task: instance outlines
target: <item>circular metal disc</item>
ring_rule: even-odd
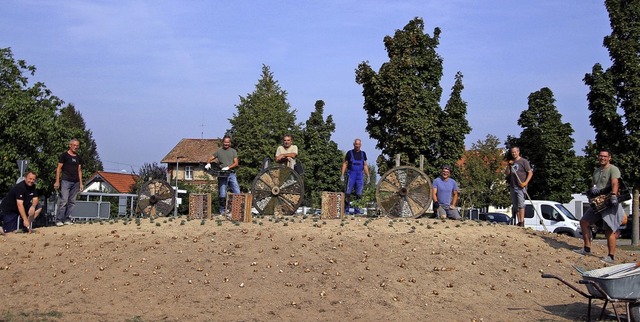
[[[385,215],[392,217],[397,217],[416,218],[424,214],[430,205],[432,200],[431,193],[431,181],[429,177],[417,168],[408,166],[400,166],[390,170],[383,175],[376,188],[376,200],[379,207]]]
[[[260,214],[281,216],[294,214],[303,201],[304,193],[304,185],[301,176],[291,168],[279,165],[265,169],[256,176],[252,185],[253,205]]]
[[[175,206],[175,191],[166,181],[160,180],[153,180],[143,184],[139,192],[137,206],[136,208],[137,212],[151,217],[164,216],[171,214]]]

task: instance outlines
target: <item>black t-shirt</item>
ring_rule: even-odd
[[[10,192],[6,195],[2,201],[2,205],[3,212],[8,213],[18,213],[18,208],[16,200],[22,200],[25,210],[26,211],[31,205],[33,197],[37,197],[37,193],[36,189],[35,184],[31,186],[27,186],[25,182],[23,181],[15,185]]]
[[[62,169],[62,180],[73,182],[79,182],[78,165],[83,164],[82,159],[78,153],[76,156],[72,156],[66,151],[59,156],[58,162],[63,164]]]
[[[351,169],[351,159],[350,155],[352,154],[353,155],[353,159],[357,161],[361,161],[365,162],[367,161],[367,157],[365,152],[361,150],[358,152],[353,151],[355,150],[351,150],[346,153],[344,161],[348,161],[348,169]]]

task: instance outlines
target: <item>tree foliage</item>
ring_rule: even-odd
[[[134,170],[133,173],[138,175],[138,179],[135,184],[131,192],[132,193],[138,193],[140,188],[144,183],[155,179],[162,180],[167,180],[167,167],[163,165],[158,164],[156,161],[152,163],[144,163],[137,173]]]
[[[82,167],[83,173],[83,178],[86,178],[97,171],[101,171],[104,169],[97,150],[97,145],[93,137],[92,131],[86,128],[86,125],[81,113],[77,110],[73,104],[69,104],[60,110],[59,118],[67,132],[66,134],[69,139],[75,138],[80,141],[80,145],[79,152],[83,159],[84,163]]]
[[[19,175],[19,170],[15,161],[22,159],[31,161],[27,169],[35,171],[38,175],[37,188],[46,194],[52,192],[55,179],[55,169],[57,165],[58,155],[67,148],[68,142],[65,129],[58,119],[57,112],[64,102],[50,92],[42,82],[36,82],[30,86],[28,77],[34,75],[36,71],[35,66],[29,65],[23,60],[16,60],[10,48],[0,48],[0,193],[8,191],[15,183]]]
[[[319,207],[321,203],[321,191],[340,191],[340,186],[339,180],[340,170],[343,159],[343,155],[338,146],[331,138],[331,136],[335,130],[335,125],[332,115],[328,115],[325,121],[323,117],[325,102],[319,99],[315,104],[315,109],[311,114],[305,125],[303,132],[304,150],[307,157],[305,164],[305,198],[306,204],[315,207]]]
[[[236,172],[241,187],[245,191],[249,189],[256,175],[260,172],[264,158],[268,157],[273,160],[277,146],[281,145],[283,135],[287,133],[294,135],[294,144],[301,148],[304,142],[299,134],[301,133],[300,125],[296,123],[295,112],[287,101],[287,92],[281,89],[268,66],[263,65],[261,78],[256,85],[254,91],[245,97],[240,96],[240,103],[236,105],[237,111],[230,120],[232,127],[229,131],[233,139],[233,146],[237,149],[240,166]],[[304,163],[304,151],[299,151],[299,159]]]
[[[466,120],[466,103],[461,99],[462,83],[462,76],[459,72],[445,111],[439,105],[442,92],[440,81],[443,73],[442,59],[435,50],[439,44],[440,28],[435,28],[432,37],[424,33],[424,21],[416,17],[401,30],[396,31],[393,37],[385,36],[384,43],[390,60],[382,65],[377,74],[366,61],[361,63],[356,70],[356,83],[363,85],[364,109],[367,114],[367,131],[373,139],[378,140],[377,147],[383,153],[377,158],[378,172],[382,174],[394,166],[393,158],[397,154],[402,154],[402,164],[416,165],[421,154],[426,158],[425,173],[435,173],[440,163],[457,161],[464,150],[462,138],[471,131]]]
[[[534,168],[534,175],[528,187],[528,192],[533,199],[546,199],[561,202],[568,202],[571,198],[574,188],[580,177],[580,169],[578,169],[578,163],[573,147],[574,141],[572,137],[573,131],[570,123],[562,123],[560,114],[555,106],[555,99],[552,91],[548,88],[542,88],[541,90],[531,93],[528,98],[528,109],[521,113],[518,123],[523,129],[519,138],[509,137],[507,143],[507,147],[519,146],[521,154],[524,158],[528,159]]]
[[[461,202],[461,206],[465,208],[481,208],[490,206],[505,207],[510,204],[508,188],[504,181],[504,177],[503,173],[506,166],[504,159],[504,150],[499,147],[500,141],[497,137],[489,134],[484,140],[479,140],[470,147],[472,148],[464,152],[462,165],[460,168],[460,183],[461,191],[460,196]]]
[[[600,64],[595,64],[590,74],[586,74],[584,80],[590,91],[588,97],[589,109],[591,113],[590,122],[596,133],[594,148],[587,147],[590,151],[602,149],[610,149],[614,157],[611,161],[620,167],[624,179],[634,190],[633,228],[632,241],[633,245],[638,245],[639,231],[639,211],[640,169],[636,163],[637,156],[640,155],[640,18],[640,1],[618,0],[606,0],[605,5],[609,14],[610,24],[612,30],[611,34],[605,37],[603,45],[608,49],[612,64],[608,69],[604,70]]]
[[[442,139],[440,143],[437,147],[439,151],[440,159],[441,164],[436,166],[441,166],[446,164],[452,166],[456,164],[461,157],[464,150],[464,142],[466,135],[472,131],[466,118],[467,110],[467,105],[461,96],[464,87],[462,83],[462,75],[459,71],[455,76],[455,80],[450,97],[444,109],[443,116],[441,117],[439,127],[442,131],[440,135]]]

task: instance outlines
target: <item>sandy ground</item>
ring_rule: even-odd
[[[570,250],[581,246],[580,239],[507,226],[468,221],[462,222],[431,219],[348,218],[344,221],[294,217],[282,222],[268,217],[238,224],[216,218],[207,221],[182,219],[166,219],[76,224],[71,226],[39,228],[35,234],[12,234],[0,237],[1,320],[14,321],[322,321],[554,321],[585,320],[588,300],[557,280],[540,278],[542,272],[556,275],[583,289],[577,282],[581,278],[572,265],[590,269],[604,267],[599,258],[607,253],[603,243],[595,244],[592,256],[579,256]],[[638,261],[637,253],[619,250],[616,260],[621,263]],[[604,302],[596,300],[595,315]]]

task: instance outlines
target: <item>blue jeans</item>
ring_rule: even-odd
[[[56,216],[56,221],[59,222],[69,221],[76,203],[76,198],[79,191],[80,186],[80,182],[74,182],[63,180],[62,179],[60,189],[60,197],[59,204]]]
[[[225,201],[228,187],[232,193],[240,193],[240,190],[235,173],[231,173],[228,177],[218,177],[219,196],[220,200],[220,213],[225,213]]]

